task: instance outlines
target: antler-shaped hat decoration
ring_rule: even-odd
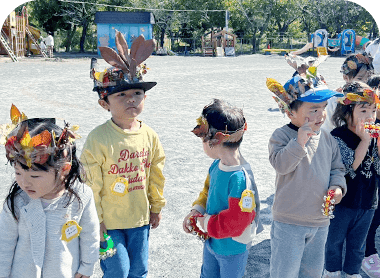
[[[110,47],[99,47],[101,55],[105,61],[113,67],[107,69],[102,72],[97,72],[96,69],[97,60],[92,57],[91,64],[91,76],[94,80],[94,91],[98,91],[100,99],[108,95],[125,90],[132,89],[142,89],[146,91],[150,89],[158,83],[154,82],[143,82],[143,76],[147,71],[146,65],[142,64],[152,53],[155,47],[155,43],[154,39],[146,40],[142,34],[134,40],[130,49],[122,33],[116,30],[115,31],[115,42],[118,53]]]
[[[286,111],[291,113],[290,104],[296,100],[307,102],[317,103],[325,101],[333,96],[343,96],[343,94],[328,89],[328,88],[323,76],[317,74],[317,68],[328,56],[324,55],[316,59],[288,56],[286,57],[287,63],[296,70],[298,74],[286,82],[284,86],[283,86],[273,78],[267,78],[266,84],[269,90],[275,94],[273,97],[277,103],[282,113]]]

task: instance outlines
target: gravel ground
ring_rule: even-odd
[[[260,278],[269,277],[271,207],[273,200],[275,173],[268,160],[267,144],[270,136],[275,129],[289,122],[278,110],[270,92],[265,85],[266,77],[271,77],[283,84],[291,77],[293,71],[287,64],[282,56],[249,55],[236,57],[219,58],[171,56],[163,57],[153,56],[146,61],[150,69],[145,77],[145,81],[157,81],[158,85],[147,93],[145,109],[140,118],[155,130],[159,135],[167,156],[167,160],[164,173],[167,179],[165,190],[167,205],[163,210],[163,218],[159,228],[151,231],[150,244],[149,272],[148,277],[184,277],[188,278],[199,277],[202,260],[202,243],[194,236],[183,233],[182,220],[189,211],[192,203],[202,188],[211,160],[203,153],[201,141],[189,131],[195,126],[195,119],[200,115],[202,108],[214,98],[221,98],[243,109],[248,123],[248,129],[241,147],[242,153],[251,164],[259,190],[262,208],[261,217],[265,230],[257,236],[251,249],[245,277]],[[98,105],[96,93],[92,92],[92,82],[89,76],[90,58],[70,58],[63,56],[56,59],[26,58],[15,64],[4,58],[0,59],[0,94],[3,100],[0,104],[0,123],[9,122],[9,111],[12,102],[29,117],[55,117],[80,126],[79,132],[83,138],[78,141],[79,152],[90,130],[108,119],[110,115]],[[331,88],[336,88],[344,84],[339,70],[344,58],[331,57],[319,67],[319,72],[324,75]],[[4,181],[0,191],[0,203],[4,200],[14,175],[13,170],[6,162],[3,146],[0,150],[0,179]],[[102,277],[101,271],[98,266],[93,277]],[[100,59],[101,68],[107,64]]]

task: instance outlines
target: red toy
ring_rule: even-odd
[[[366,132],[368,132],[372,138],[378,138],[380,134],[380,125],[378,124],[365,122],[364,127]]]
[[[324,202],[322,205],[323,209],[321,210],[323,214],[331,219],[335,218],[333,214],[335,199],[333,199],[335,194],[335,191],[331,190],[329,190],[327,196],[324,196]]]
[[[204,216],[200,214],[196,214],[194,215],[189,217],[188,222],[191,228],[192,234],[197,235],[197,236],[200,240],[204,241],[208,239],[209,239],[209,237],[208,233],[201,231],[197,225],[197,219],[198,217],[202,217]]]

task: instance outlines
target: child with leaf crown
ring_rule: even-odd
[[[378,139],[372,138],[371,133],[367,132],[365,123],[375,122],[377,106],[380,101],[374,90],[366,84],[361,82],[354,82],[343,86],[345,97],[340,100],[334,113],[333,118],[336,127],[331,133],[337,141],[339,146],[345,168],[345,177],[347,185],[347,193],[340,204],[335,207],[335,217],[331,222],[326,247],[325,269],[323,278],[334,277],[342,277],[342,271],[346,273],[345,277],[361,277],[359,273],[365,253],[365,244],[367,235],[375,210],[378,205],[378,182],[380,171],[380,165],[379,152],[380,144]],[[345,241],[346,249],[343,262],[343,245]]]
[[[12,124],[2,126],[1,130],[3,135],[1,143],[5,144],[6,157],[15,170],[15,179],[6,198],[0,217],[0,225],[2,229],[3,249],[0,255],[1,277],[69,277],[82,278],[91,276],[99,255],[99,224],[92,190],[86,185],[81,183],[84,172],[83,167],[76,155],[76,147],[73,141],[78,137],[67,123],[63,129],[57,126],[54,118],[37,118],[29,119],[12,104],[11,113]]]
[[[294,66],[298,73],[283,86],[274,79],[267,79],[267,87],[275,94],[274,98],[279,105],[281,111],[289,117],[291,122],[284,126],[275,130],[269,141],[269,160],[276,172],[275,195],[273,207],[273,221],[271,229],[271,244],[270,277],[276,278],[312,277],[320,278],[322,274],[324,261],[324,250],[330,219],[321,212],[324,197],[330,189],[335,193],[334,200],[338,203],[346,191],[346,185],[344,177],[344,168],[336,140],[329,134],[320,129],[325,119],[325,109],[328,99],[333,96],[344,96],[329,89],[323,77],[317,74],[317,66],[320,61],[304,67]]]
[[[99,95],[98,103],[106,110],[111,113],[111,119],[91,131],[85,143],[81,157],[87,173],[87,183],[93,189],[100,225],[100,236],[103,243],[105,234],[111,236],[117,250],[115,255],[100,262],[105,277],[146,277],[148,272],[148,242],[150,226],[154,229],[158,227],[161,219],[161,209],[167,204],[163,194],[165,180],[163,173],[165,155],[157,133],[137,118],[143,110],[146,97],[145,92],[155,86],[157,82],[144,82],[142,78],[147,69],[142,63],[150,56],[155,46],[154,40],[145,40],[142,35],[136,38],[129,49],[126,40],[120,32],[116,31],[116,44],[118,53],[109,47],[99,47],[101,54],[107,63],[113,66],[101,72],[96,71],[96,59],[91,60],[91,76],[94,80],[94,89]]]
[[[202,228],[208,235],[204,244],[203,261],[201,277],[243,277],[248,257],[248,250],[251,245],[252,238],[257,232],[261,232],[262,226],[259,220],[259,210],[260,206],[258,193],[251,168],[240,152],[239,147],[243,139],[243,135],[247,128],[246,122],[241,110],[233,107],[223,101],[216,99],[211,103],[203,108],[202,115],[197,121],[197,126],[193,129],[194,134],[202,139],[204,152],[214,161],[210,167],[203,189],[198,198],[193,204],[193,210],[184,218],[183,227],[186,233],[191,233],[193,229],[188,221],[194,216],[199,221]]]

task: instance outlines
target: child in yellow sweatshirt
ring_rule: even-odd
[[[130,55],[128,53],[128,46],[122,34],[116,30],[116,43],[119,53],[107,47],[100,47],[102,57],[110,64],[114,66],[98,73],[95,68],[96,61],[93,57],[91,75],[94,80],[94,91],[98,92],[100,105],[111,113],[111,119],[91,131],[85,143],[81,158],[87,172],[87,183],[93,189],[100,225],[101,240],[104,241],[103,232],[112,237],[117,251],[114,256],[101,261],[101,267],[104,273],[104,277],[146,277],[148,270],[148,242],[150,226],[154,229],[158,227],[161,217],[161,210],[166,204],[163,193],[165,179],[163,173],[165,154],[156,132],[136,118],[143,110],[146,97],[145,92],[155,86],[157,82],[143,82],[142,75],[146,73],[145,66],[139,66],[152,52],[154,48],[154,40],[145,41],[143,36],[136,38],[132,45]]]

